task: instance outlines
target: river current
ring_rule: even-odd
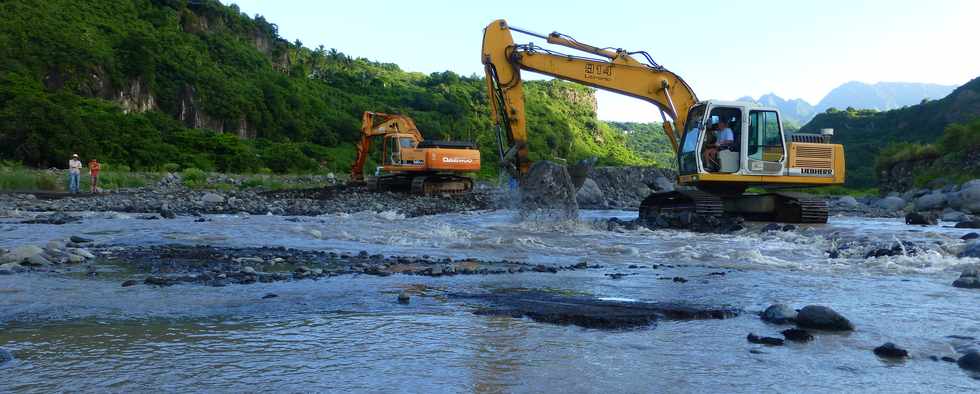
[[[961,268],[978,260],[955,258],[964,229],[907,226],[898,219],[832,217],[829,224],[761,234],[756,226],[735,235],[697,234],[680,231],[607,231],[605,218],[633,219],[635,211],[582,211],[578,222],[520,222],[511,210],[406,218],[394,213],[362,213],[301,217],[216,215],[210,222],[194,223],[192,217],[150,221],[119,213],[86,213],[84,221],[59,226],[18,224],[16,219],[0,219],[0,247],[41,243],[78,234],[112,245],[205,244],[229,247],[271,246],[391,255],[516,260],[564,266],[584,261],[605,266],[598,270],[480,276],[428,277],[397,275],[386,277],[351,276],[216,288],[195,285],[122,287],[110,276],[38,273],[0,276],[0,345],[18,358],[0,367],[0,391],[33,392],[72,391],[115,391],[306,392],[311,391],[412,392],[976,392],[980,383],[953,364],[928,358],[957,355],[962,349],[978,347],[980,334],[980,291],[951,287]],[[438,296],[439,292],[480,292],[506,288],[527,288],[642,301],[680,301],[742,309],[740,316],[727,320],[663,321],[645,328],[613,331],[551,325],[520,318],[475,316],[465,304]],[[858,329],[850,334],[818,334],[813,342],[770,348],[746,342],[748,332],[778,337],[782,327],[763,324],[755,314],[776,301],[798,307],[810,304],[829,305],[849,318]],[[917,255],[864,258],[863,250],[830,259],[826,253],[844,243],[883,244],[908,240],[921,247]],[[887,341],[908,349],[913,357],[900,363],[879,360],[870,350]],[[437,295],[414,297],[408,306],[393,300],[402,288],[426,284]],[[614,280],[604,274],[616,272],[636,274]],[[660,270],[628,268],[661,264]],[[681,275],[687,283],[660,279]],[[265,293],[279,294],[277,298],[262,300]]]

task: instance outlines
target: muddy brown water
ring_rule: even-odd
[[[580,223],[520,223],[513,212],[500,211],[404,218],[392,213],[339,215],[290,219],[274,216],[212,216],[212,222],[193,223],[193,218],[145,221],[126,214],[91,213],[81,222],[61,226],[17,224],[16,218],[0,219],[0,246],[6,247],[80,234],[112,245],[209,244],[227,247],[270,246],[437,257],[503,259],[563,265],[584,261],[605,266],[599,270],[435,278],[403,275],[384,277],[355,276],[215,288],[193,285],[120,287],[121,276],[38,273],[0,276],[0,345],[18,358],[0,367],[0,391],[31,392],[73,391],[354,392],[769,392],[976,392],[980,383],[954,364],[930,360],[929,356],[956,356],[979,345],[980,331],[980,291],[950,287],[962,266],[978,261],[953,257],[964,229],[911,227],[890,219],[832,218],[830,224],[787,233],[707,235],[670,231],[608,232],[589,222],[610,217],[632,218],[632,212],[584,212]],[[637,329],[605,330],[541,323],[525,318],[475,315],[471,302],[446,296],[451,293],[479,293],[503,289],[532,289],[626,301],[689,302],[744,311],[736,317],[719,320],[665,320]],[[816,333],[813,342],[774,347],[750,344],[744,339],[749,332],[776,337],[785,327],[762,323],[754,314],[774,302],[829,305],[851,319],[858,329],[848,334]],[[865,243],[909,240],[929,247],[920,256],[826,258],[833,232],[841,239],[864,239]],[[871,349],[889,341],[908,349],[913,357],[900,363],[880,360]],[[403,289],[415,289],[410,305],[397,304],[395,297]],[[606,273],[632,273],[613,280]],[[683,276],[687,283],[661,279]]]

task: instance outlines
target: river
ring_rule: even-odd
[[[363,251],[393,255],[515,260],[563,266],[584,261],[605,266],[598,270],[454,277],[388,276],[353,276],[215,288],[196,285],[122,287],[111,273],[92,278],[76,273],[34,273],[0,276],[0,345],[18,358],[0,367],[0,391],[31,392],[74,391],[186,391],[531,392],[977,392],[980,382],[952,363],[931,360],[929,356],[957,356],[961,350],[980,346],[980,291],[951,287],[962,266],[978,261],[953,257],[967,229],[907,226],[898,219],[832,217],[829,224],[760,234],[756,226],[735,235],[697,234],[680,231],[607,231],[602,222],[611,217],[633,219],[635,211],[583,211],[578,222],[519,222],[511,210],[405,218],[395,213],[364,213],[301,217],[213,215],[210,222],[195,223],[192,217],[150,221],[119,213],[86,213],[84,221],[59,226],[18,224],[14,219],[0,219],[0,247],[39,243],[80,234],[111,245],[206,244],[228,247],[277,246],[355,253]],[[722,320],[664,321],[640,329],[604,330],[540,323],[525,319],[474,315],[464,302],[439,296],[449,292],[480,292],[508,288],[527,288],[642,301],[681,301],[743,310],[738,317]],[[747,343],[748,332],[778,337],[783,327],[762,323],[755,314],[776,301],[798,307],[810,304],[829,305],[849,318],[858,329],[848,334],[818,333],[813,342],[771,348]],[[923,249],[918,255],[865,258],[862,250],[831,260],[826,252],[842,243],[883,244],[910,240]],[[903,362],[883,361],[871,349],[891,341],[909,350],[911,357]],[[430,289],[427,296],[414,296],[409,306],[394,302],[400,290],[423,285]],[[617,272],[634,274],[615,280],[604,274]],[[661,279],[675,276],[687,278],[687,283]],[[628,268],[661,264],[659,269]]]

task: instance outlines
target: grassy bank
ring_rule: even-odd
[[[301,180],[312,175],[284,175],[267,173],[251,174],[231,174],[209,173],[193,167],[179,172],[185,186],[193,189],[226,191],[235,190],[279,190],[314,187],[321,183],[314,179]],[[13,162],[0,162],[0,191],[31,191],[64,192],[68,190],[68,170],[49,170],[29,168]],[[146,172],[132,171],[127,168],[112,170],[113,166],[106,164],[102,164],[103,169],[99,177],[99,185],[105,192],[128,188],[136,188],[150,186],[160,181],[168,172]],[[91,178],[84,168],[80,177],[80,190],[84,192],[90,190]]]

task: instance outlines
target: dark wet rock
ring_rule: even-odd
[[[159,216],[155,215],[141,215],[136,217],[138,218],[136,219],[145,220],[159,220],[160,218]]]
[[[540,322],[562,325],[574,325],[588,328],[619,329],[649,326],[659,320],[688,320],[723,319],[737,316],[738,311],[730,308],[715,308],[691,304],[613,301],[584,296],[566,296],[539,291],[509,291],[484,294],[453,294],[452,297],[484,303],[473,312],[479,315],[525,317]]]
[[[787,232],[791,231],[795,231],[797,228],[795,225],[791,224],[786,224],[788,225],[784,225],[781,229],[781,231]]]
[[[967,353],[963,356],[958,359],[957,364],[960,368],[974,372],[980,372],[980,353],[974,350]]]
[[[785,343],[783,339],[771,337],[759,336],[753,333],[749,333],[747,337],[748,342],[756,344],[761,344],[771,346],[781,346]]]
[[[905,255],[912,256],[919,254],[919,247],[910,241],[893,242],[890,247],[883,247],[875,248],[867,252],[864,257],[865,259],[870,258],[893,256],[901,256]]]
[[[949,356],[944,356],[939,359],[946,362],[955,363],[958,361],[956,358]]]
[[[974,242],[970,244],[956,256],[960,257],[969,257],[980,258],[980,242]]]
[[[125,281],[120,285],[123,287],[130,287],[135,285],[139,283],[135,280],[130,279]]]
[[[672,281],[675,282],[680,283],[684,283],[688,282],[688,280],[682,277],[673,277]]]
[[[74,216],[61,212],[57,212],[45,215],[39,215],[32,219],[20,222],[24,224],[39,224],[62,225],[77,222],[81,220],[81,217]]]
[[[767,232],[781,231],[782,227],[779,224],[775,223],[770,223],[763,227],[760,231],[764,233]]]
[[[781,333],[787,340],[797,342],[808,342],[813,340],[815,336],[805,330],[793,328],[791,329],[783,330]]]
[[[908,351],[895,345],[894,343],[888,342],[878,347],[873,350],[874,354],[882,358],[893,359],[900,359],[908,357]]]
[[[980,268],[976,267],[971,267],[964,270],[961,274],[959,278],[955,280],[952,284],[955,287],[961,288],[980,289]]]
[[[854,329],[853,325],[847,318],[830,308],[825,306],[815,305],[808,305],[801,309],[798,313],[796,320],[796,324],[801,327],[831,331],[850,331]]]
[[[212,220],[204,217],[199,217],[195,219],[194,222],[200,223],[205,222],[209,222]]]
[[[261,298],[264,299],[269,299],[279,297],[277,294],[271,293],[267,293]]]
[[[159,212],[160,216],[165,219],[172,219],[176,218],[176,214],[170,207],[168,203],[163,203],[159,210]]]
[[[404,291],[400,292],[397,298],[398,303],[402,304],[406,304],[410,303],[410,297],[408,293]]]
[[[763,321],[778,324],[785,324],[794,322],[797,316],[798,312],[794,309],[784,304],[774,304],[765,309],[760,316]]]
[[[979,234],[975,232],[971,232],[962,236],[960,239],[963,240],[971,240],[980,238],[980,234]]]
[[[71,242],[79,244],[93,242],[93,239],[86,238],[79,236],[71,236],[70,239]]]
[[[622,278],[634,274],[624,273],[608,273],[604,275],[614,280],[616,279],[620,279]]]
[[[155,276],[150,276],[144,279],[144,283],[149,285],[164,286],[171,286],[177,282],[172,279],[163,277]]]
[[[728,273],[719,271],[717,272],[711,272],[706,275],[710,276],[724,276]]]
[[[906,224],[913,225],[935,225],[938,223],[938,219],[935,215],[927,213],[919,212],[911,212],[905,215],[905,220]]]
[[[748,351],[752,354],[767,354],[767,353],[758,349],[751,349]]]
[[[5,349],[1,348],[0,349],[0,365],[14,360],[15,358],[13,354],[9,351]]]

